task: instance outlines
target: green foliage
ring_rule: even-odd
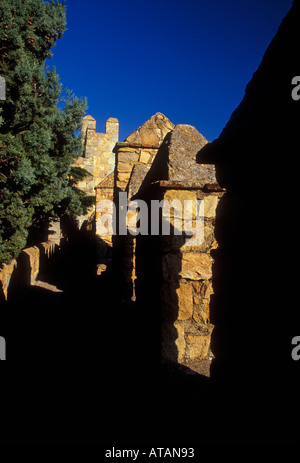
[[[86,101],[75,97],[69,90],[61,97],[62,87],[55,69],[46,68],[45,60],[52,56],[50,49],[54,46],[57,39],[61,37],[66,28],[66,19],[64,1],[24,0],[1,0],[0,7],[0,75],[6,79],[6,100],[0,102],[1,115],[0,130],[0,262],[6,262],[17,255],[25,245],[29,234],[41,227],[50,219],[68,214],[74,217],[85,213],[87,200],[75,186],[74,179],[74,169],[71,165],[78,156],[82,154],[82,146],[80,135],[81,121],[86,109]]]

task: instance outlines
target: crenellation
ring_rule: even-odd
[[[161,361],[166,362],[178,362],[184,364],[194,361],[211,359],[210,339],[213,328],[210,318],[213,267],[214,261],[212,253],[218,246],[215,235],[215,218],[218,205],[224,191],[216,181],[214,164],[197,164],[196,159],[198,152],[209,143],[193,126],[180,124],[176,126],[163,114],[156,113],[122,142],[118,141],[119,123],[116,118],[107,119],[105,133],[96,133],[96,121],[89,115],[83,120],[83,132],[86,131],[85,156],[76,163],[91,172],[91,177],[78,185],[86,191],[96,195],[95,220],[95,232],[101,240],[102,248],[97,273],[101,274],[109,268],[113,268],[121,299],[125,301],[135,301],[142,306],[149,307],[149,316],[151,320],[151,307],[159,307],[162,323],[161,328]],[[136,217],[136,211],[126,211],[125,236],[118,228],[117,212],[119,205],[119,193],[126,193],[127,205],[134,199],[144,200],[149,207],[153,198],[177,204],[179,209],[169,209],[170,233],[157,236],[134,236],[132,226]],[[186,239],[186,235],[174,233],[177,227],[183,230],[184,218],[181,214],[184,209],[190,218],[189,226],[193,231],[190,241]],[[202,229],[203,239],[192,241],[196,236],[199,202],[203,208]],[[103,221],[109,226],[103,228]],[[155,271],[148,270],[155,266]]]

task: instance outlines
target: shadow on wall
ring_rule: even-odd
[[[110,332],[105,332],[105,327],[113,326],[115,316],[118,320],[118,314],[115,298],[116,292],[113,287],[109,272],[97,275],[99,240],[95,238],[91,232],[79,231],[74,228],[70,233],[68,242],[44,265],[42,256],[42,263],[38,279],[37,285],[31,285],[28,277],[26,287],[16,287],[21,275],[24,284],[24,275],[29,275],[30,262],[28,255],[24,253],[18,265],[18,272],[13,277],[12,295],[3,307],[1,314],[1,326],[9,345],[8,356],[11,361],[18,361],[26,358],[32,361],[49,362],[56,360],[60,366],[64,361],[82,360],[88,365],[98,362],[110,341]],[[114,331],[116,338],[120,333],[120,342],[125,340],[121,335],[121,328],[115,327]],[[110,355],[116,356],[118,343],[110,347]]]
[[[4,292],[3,285],[2,281],[0,281],[0,302],[5,300],[5,296]]]
[[[33,403],[41,396],[39,404],[50,403],[55,411],[69,406],[68,417],[46,436],[44,427],[37,430],[35,436],[36,441],[42,436],[45,441],[56,441],[55,433],[62,427],[59,444],[67,440],[94,443],[99,442],[99,432],[104,443],[117,441],[128,445],[133,436],[140,443],[148,442],[148,446],[161,437],[171,438],[172,445],[187,436],[192,441],[193,429],[185,429],[181,424],[201,406],[202,413],[208,402],[208,379],[194,373],[187,368],[160,369],[161,329],[160,296],[161,270],[161,259],[156,258],[160,249],[159,236],[148,242],[148,235],[139,244],[140,258],[137,263],[137,273],[141,272],[146,287],[138,301],[129,305],[119,304],[118,287],[111,274],[96,275],[97,255],[95,251],[100,241],[87,232],[74,229],[69,236],[69,240],[60,252],[54,255],[49,268],[38,278],[52,286],[39,287],[35,286],[28,287],[20,297],[11,299],[1,313],[1,333],[7,341],[7,357],[10,361],[23,363],[35,382]],[[178,332],[170,330],[170,356],[177,359],[176,340]],[[189,411],[177,403],[179,397],[188,398],[190,405]],[[99,417],[100,428],[88,419],[91,412]],[[28,442],[27,429],[22,429],[22,440]],[[177,316],[177,302],[169,320]],[[202,430],[200,435],[210,434],[210,428]],[[46,385],[40,380],[44,372]],[[86,418],[78,423],[78,415]],[[30,370],[31,361],[35,371]]]
[[[172,381],[165,383],[165,390],[155,389],[151,375],[159,361],[161,314],[160,310],[162,274],[159,255],[161,237],[141,236],[137,244],[138,303],[126,310],[113,302],[118,289],[115,281],[109,282],[102,276],[91,285],[89,277],[91,259],[86,241],[80,250],[71,244],[63,260],[57,262],[62,277],[71,283],[60,282],[67,291],[55,294],[45,290],[32,289],[21,302],[9,306],[14,323],[7,349],[7,356],[15,340],[19,347],[19,360],[22,348],[30,338],[30,354],[43,365],[45,352],[38,350],[38,341],[51,345],[55,338],[55,350],[48,348],[49,359],[58,354],[64,369],[71,358],[76,365],[76,373],[63,389],[64,400],[77,383],[84,387],[84,406],[100,413],[107,407],[113,422],[109,424],[102,418],[106,428],[110,428],[115,438],[115,428],[118,424],[125,436],[129,416],[134,416],[136,429],[148,418],[149,405],[157,401],[159,414],[155,415],[157,427],[168,428],[171,416],[176,428],[173,439],[186,431],[190,440],[193,432],[201,439],[208,434],[219,444],[219,436],[228,444],[246,442],[298,442],[298,425],[290,420],[299,416],[299,364],[291,359],[291,340],[300,331],[300,312],[298,306],[298,276],[295,272],[299,257],[297,242],[298,172],[296,165],[299,142],[300,103],[291,99],[291,79],[300,73],[298,61],[300,8],[298,0],[284,21],[247,89],[244,99],[217,140],[201,150],[197,161],[215,164],[218,183],[227,190],[217,208],[216,231],[219,248],[215,253],[213,281],[215,295],[212,302],[213,348],[216,358],[212,365],[213,395],[209,401],[190,400],[189,390],[178,388],[169,395]],[[170,357],[178,355],[176,330],[169,335],[172,345]],[[144,390],[142,382],[132,386],[143,370],[151,386]],[[82,391],[77,389],[77,395],[70,407],[77,410]],[[132,404],[140,406],[140,415],[133,415]],[[79,360],[90,367],[89,377],[81,366]],[[92,377],[90,371],[102,372],[101,379]],[[171,403],[172,414],[166,413],[165,401]],[[109,394],[112,376],[117,387]],[[199,426],[204,422],[206,434],[199,433]],[[187,427],[187,414],[193,417],[192,424]],[[128,376],[131,380],[129,394],[126,388]],[[124,403],[128,406],[125,414],[120,412]],[[117,402],[119,409],[106,406]],[[105,382],[106,392],[101,391]],[[174,273],[181,271],[175,266]],[[41,297],[36,299],[37,290]]]
[[[31,268],[30,258],[29,254],[25,253],[26,252],[22,252],[17,259],[17,264],[11,277],[9,286],[8,291],[8,299],[10,299],[14,294],[23,289],[30,286],[31,282],[32,266]]]
[[[218,183],[228,191],[218,206],[216,220],[216,232],[219,249],[215,254],[214,277],[214,295],[212,309],[215,328],[213,334],[213,348],[216,358],[212,366],[212,376],[217,387],[215,396],[225,408],[226,399],[231,405],[231,409],[244,415],[243,422],[259,412],[260,422],[254,434],[268,429],[282,439],[292,436],[293,429],[283,429],[282,423],[289,407],[293,407],[300,384],[299,366],[291,358],[291,340],[300,328],[300,312],[297,304],[298,288],[295,266],[299,259],[298,248],[295,244],[299,178],[296,163],[299,150],[299,134],[300,104],[291,97],[293,75],[299,75],[299,67],[295,58],[299,45],[299,34],[300,6],[297,0],[284,20],[247,88],[244,99],[234,113],[218,139],[200,151],[197,162],[215,163]]]
[[[149,363],[157,369],[161,363],[168,363],[177,367],[179,355],[178,348],[178,332],[174,324],[178,317],[179,305],[176,291],[179,287],[179,274],[181,270],[181,261],[178,252],[174,252],[174,264],[172,270],[172,281],[166,282],[163,274],[164,270],[163,257],[164,240],[167,238],[171,240],[174,235],[174,227],[170,223],[170,237],[162,236],[162,224],[163,218],[161,208],[159,212],[159,234],[154,235],[151,230],[152,221],[151,210],[151,201],[161,201],[164,197],[162,189],[154,182],[168,179],[167,167],[168,163],[168,144],[172,133],[168,133],[158,151],[150,170],[146,175],[137,193],[133,196],[132,200],[142,199],[148,205],[148,235],[139,234],[136,238],[136,295],[137,305],[141,314],[141,323],[146,354]],[[167,306],[171,310],[166,310]]]
[[[164,220],[161,209],[159,222],[160,232],[159,236],[151,234],[151,210],[150,201],[156,200],[160,201],[164,196],[164,190],[156,185],[148,185],[148,191],[144,190],[143,200],[148,202],[148,235],[138,235],[136,241],[136,297],[139,313],[143,315],[143,321],[140,329],[148,338],[148,350],[153,353],[157,364],[172,364],[185,363],[186,347],[186,339],[190,339],[188,335],[197,337],[200,333],[200,326],[192,319],[193,311],[193,286],[195,282],[183,280],[181,275],[183,254],[180,248],[187,235],[176,228],[167,220],[170,231],[167,236],[162,234],[162,224]]]

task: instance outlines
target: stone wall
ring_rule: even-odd
[[[106,129],[105,133],[100,133],[96,132],[96,121],[92,116],[88,115],[83,118],[82,131],[84,146],[84,155],[76,160],[76,165],[85,169],[91,174],[91,176],[78,183],[78,187],[90,195],[95,195],[95,187],[107,176],[114,171],[115,165],[115,156],[113,150],[115,145],[118,140],[119,130],[119,123],[117,119],[113,118],[109,118],[106,122]]]
[[[49,240],[37,246],[26,248],[21,252],[17,259],[12,260],[12,262],[8,264],[2,264],[0,271],[0,300],[7,300],[16,292],[30,285],[34,285],[40,273],[45,269],[47,262],[54,254],[58,250],[58,246],[55,240]]]
[[[87,195],[96,196],[96,187],[107,177],[114,172],[115,166],[115,156],[114,149],[115,145],[118,141],[119,133],[119,121],[115,118],[109,118],[106,122],[106,129],[105,133],[100,133],[96,132],[96,121],[92,116],[88,115],[83,118],[82,125],[82,132],[84,147],[84,154],[76,160],[75,166],[80,167],[89,172],[90,176],[77,183],[77,187],[84,191]],[[79,227],[86,220],[90,221],[94,219],[95,208],[91,208],[87,215],[78,218]]]
[[[231,413],[233,403],[239,411],[251,397],[248,407],[254,410],[253,417],[261,414],[262,409],[271,420],[263,420],[263,439],[266,429],[274,429],[281,440],[284,433],[280,432],[283,414],[294,408],[300,385],[299,362],[291,360],[291,340],[300,330],[300,312],[298,306],[298,276],[295,265],[298,261],[297,228],[295,219],[297,210],[299,177],[296,162],[299,151],[299,136],[300,102],[292,100],[292,77],[299,74],[299,66],[295,59],[299,48],[300,1],[295,1],[290,11],[280,26],[246,88],[243,99],[232,114],[219,137],[199,153],[198,161],[215,163],[218,183],[227,190],[217,209],[216,226],[219,248],[215,256],[214,272],[220,276],[214,280],[213,320],[215,327],[212,337],[215,358],[212,364],[212,376],[221,388],[216,392],[229,399]],[[290,441],[291,425],[287,429]],[[271,413],[276,403],[276,414]]]
[[[0,271],[0,301],[4,299],[7,300],[8,298],[8,291],[11,278],[12,275],[17,265],[17,263],[15,259],[8,264],[2,264]]]
[[[114,283],[118,288],[118,294],[123,302],[129,303],[135,301],[141,309],[142,332],[149,332],[149,347],[153,338],[159,338],[159,355],[164,362],[178,362],[186,364],[193,361],[211,358],[211,335],[213,328],[211,321],[211,306],[214,253],[218,247],[215,235],[215,219],[217,207],[224,192],[217,183],[214,165],[196,163],[196,157],[201,150],[208,145],[208,141],[194,127],[180,124],[176,126],[163,114],[158,112],[123,141],[108,146],[116,160],[114,172],[110,171],[107,161],[97,150],[103,148],[95,131],[95,120],[89,116],[84,120],[83,128],[86,132],[85,162],[87,166],[93,161],[93,166],[100,166],[102,160],[106,174],[95,187],[96,197],[95,232],[99,239],[99,256],[98,275],[109,267],[113,268]],[[159,232],[155,237],[151,233],[151,213],[149,217],[149,234],[133,236],[128,230],[129,222],[137,214],[136,210],[126,212],[125,234],[120,232],[120,194],[127,195],[121,209],[125,209],[132,200],[145,200],[150,212],[152,200],[164,201],[170,204],[175,201],[183,214],[190,207],[190,226],[195,231],[192,236],[177,233],[178,219],[184,225],[183,215],[177,216],[176,207],[171,209],[169,218],[162,213]],[[170,223],[170,233],[164,234],[161,227],[168,218]],[[110,228],[103,232],[102,226],[105,219]],[[98,174],[92,168],[94,182]],[[108,199],[108,208],[102,208]],[[111,129],[116,127],[112,119]],[[199,237],[199,217],[201,218]]]
[[[115,148],[116,156],[115,184],[114,201],[118,210],[119,205],[119,192],[127,192],[127,203],[129,203],[142,185],[154,161],[161,144],[167,134],[174,128],[174,124],[165,116],[161,113],[156,113],[122,142],[117,143]],[[135,288],[134,290],[136,276],[135,265],[135,254],[136,238],[129,234],[126,236],[117,236],[115,240],[115,260],[119,269],[119,274],[118,279],[121,283],[122,293],[123,300],[135,300]],[[118,223],[116,225],[118,229]]]
[[[183,212],[185,207],[184,201],[192,201],[196,204],[197,200],[204,201],[204,219],[201,225],[203,229],[203,242],[191,246],[184,235],[179,236],[174,234],[174,229],[170,236],[162,236],[161,246],[162,278],[161,296],[162,326],[162,360],[167,361],[185,363],[190,361],[211,358],[210,338],[213,328],[211,321],[210,309],[211,297],[213,293],[212,285],[213,269],[213,252],[217,247],[214,230],[215,224],[215,212],[220,198],[223,194],[217,186],[208,191],[205,187],[190,187],[186,184],[178,184],[176,189],[170,181],[170,186],[165,182],[160,182],[161,198],[170,202],[176,200],[181,202]],[[197,237],[195,232],[191,239]],[[197,228],[194,222],[193,229]],[[171,216],[172,221],[175,216]]]
[[[131,199],[133,195],[137,192],[150,168],[154,160],[158,150],[167,133],[174,128],[174,125],[167,117],[160,113],[156,113],[139,128],[126,138],[124,142],[117,143],[115,148],[116,156],[116,185],[117,191],[128,191],[128,198]]]
[[[215,216],[219,201],[224,192],[217,183],[215,176],[215,168],[211,165],[200,165],[196,163],[196,155],[208,142],[195,128],[187,125],[177,125],[166,137],[159,150],[148,177],[136,197],[145,200],[150,208],[152,200],[166,201],[170,204],[175,200],[176,204],[168,218],[162,210],[161,225],[164,220],[170,220],[170,234],[162,234],[160,229],[160,236],[137,237],[136,265],[137,269],[136,296],[142,307],[147,307],[149,318],[154,317],[161,330],[161,358],[163,362],[178,362],[187,365],[191,362],[211,358],[211,335],[213,328],[210,315],[210,304],[212,295],[213,253],[217,246],[215,235]],[[178,230],[183,229],[183,219],[186,207],[191,207],[192,203],[192,209],[189,215],[194,232],[190,237],[183,233],[178,235]],[[197,207],[201,204],[202,210],[200,227],[196,229]],[[178,215],[176,208],[181,209]]]
[[[105,206],[107,201],[113,202],[114,198],[114,173],[112,173],[96,186],[96,204],[95,227],[95,232],[107,245],[112,246],[114,221],[115,219],[113,211],[109,205]],[[102,225],[102,221],[104,214],[107,222],[107,231],[103,234]]]

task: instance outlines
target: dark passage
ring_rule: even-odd
[[[255,442],[267,439],[275,443],[296,442],[298,429],[295,420],[299,413],[300,364],[291,358],[291,340],[300,330],[299,292],[297,264],[299,260],[299,250],[297,245],[298,227],[297,223],[299,174],[298,168],[300,104],[292,98],[292,78],[300,74],[296,57],[299,51],[299,33],[300,3],[296,0],[267,50],[259,67],[248,85],[242,102],[234,112],[218,139],[199,152],[198,162],[215,163],[218,183],[228,191],[218,206],[216,220],[216,232],[219,249],[215,254],[214,275],[214,298],[212,304],[212,322],[215,326],[212,341],[215,357],[211,371],[215,389],[213,401],[221,412],[224,432],[227,426],[226,416],[230,414],[241,434]]]
[[[245,97],[230,119],[219,138],[199,152],[198,163],[215,163],[219,185],[227,190],[217,209],[216,232],[219,249],[215,251],[213,275],[214,295],[211,308],[212,322],[215,326],[212,337],[213,361],[210,379],[174,365],[163,367],[158,362],[159,324],[155,302],[156,294],[144,295],[145,304],[133,303],[125,305],[121,300],[117,281],[111,273],[95,276],[98,243],[87,233],[75,233],[53,261],[52,266],[40,279],[50,285],[33,286],[10,300],[1,311],[1,324],[7,343],[7,372],[3,380],[4,407],[8,410],[5,429],[11,442],[20,443],[93,443],[131,448],[147,445],[171,446],[217,444],[297,443],[299,439],[298,420],[299,413],[300,363],[291,358],[291,339],[300,334],[299,288],[297,266],[299,260],[297,224],[299,175],[298,170],[300,103],[291,98],[292,78],[300,74],[298,62],[300,2],[296,0],[268,49],[259,68],[246,88]]]
[[[92,234],[77,231],[63,248],[50,261],[46,272],[38,276],[38,283],[15,295],[3,306],[2,319],[7,345],[7,357],[16,370],[7,376],[7,386],[14,399],[14,404],[24,411],[24,421],[30,412],[45,424],[40,427],[18,422],[13,439],[26,443],[42,442],[67,443],[124,443],[135,442],[153,444],[159,437],[172,443],[177,439],[185,440],[187,434],[191,440],[193,432],[180,424],[183,417],[191,420],[199,406],[205,407],[209,393],[209,378],[198,374],[185,367],[160,365],[157,353],[159,327],[154,328],[151,315],[135,302],[126,305],[122,302],[112,274],[108,271],[97,277],[96,272],[98,242]],[[187,409],[179,403],[182,399],[188,403]]]

